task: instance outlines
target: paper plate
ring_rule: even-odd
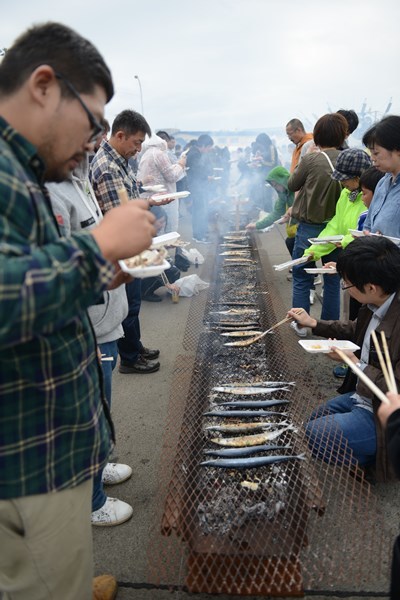
[[[141,267],[129,268],[123,260],[120,260],[119,263],[122,270],[136,278],[145,278],[157,276],[170,267],[169,262],[165,260],[159,265],[153,265],[146,267]]]

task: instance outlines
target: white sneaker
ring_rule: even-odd
[[[123,482],[130,478],[132,474],[132,468],[126,464],[114,463],[107,463],[103,470],[102,477],[102,483],[105,485],[115,485]]]
[[[300,327],[294,320],[290,325],[290,326],[299,337],[306,337],[308,332],[307,328],[303,327]]]
[[[315,301],[315,290],[311,289],[313,290],[310,290],[309,300],[311,305],[313,305]]]
[[[121,524],[132,518],[133,510],[131,506],[125,502],[114,498],[107,497],[105,504],[99,509],[91,513],[91,524],[94,526],[113,526]]]

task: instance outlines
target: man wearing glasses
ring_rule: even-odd
[[[288,314],[303,327],[310,327],[315,335],[331,339],[333,348],[336,340],[349,340],[361,347],[358,352],[345,351],[349,357],[382,391],[387,392],[384,376],[371,335],[371,331],[384,332],[387,342],[396,380],[400,382],[400,249],[389,239],[377,236],[368,236],[356,239],[344,250],[337,263],[337,271],[342,279],[342,288],[363,305],[356,320],[347,322],[315,320],[304,310],[298,315],[293,308]],[[377,416],[380,401],[350,369],[340,390],[341,394],[315,410],[306,424],[306,433],[312,453],[326,461],[350,464],[356,461],[362,466],[375,465],[377,480],[386,480],[390,474],[387,458],[385,437]],[[327,356],[341,362],[340,356],[334,350]]]
[[[86,311],[116,279],[114,263],[119,259],[136,254],[148,247],[154,234],[153,218],[143,201],[112,210],[100,224],[89,232],[72,234],[69,238],[61,238],[44,185],[45,181],[61,182],[83,160],[102,131],[101,123],[105,105],[113,96],[113,84],[108,67],[92,44],[62,24],[49,23],[27,30],[8,51],[0,66],[0,395],[0,590],[4,598],[81,600],[92,598],[91,494],[93,477],[107,461],[113,429],[104,394],[94,335]],[[103,600],[115,597],[115,583],[111,588],[94,596]]]

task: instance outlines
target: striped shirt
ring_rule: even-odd
[[[110,445],[110,427],[107,423],[102,388],[101,370],[96,353],[96,343],[86,311],[87,306],[95,303],[113,277],[113,266],[104,259],[91,233],[76,233],[67,239],[61,237],[43,184],[44,166],[34,147],[0,117],[0,442],[0,498],[5,499],[52,492],[76,486],[94,475],[106,461]]]
[[[118,194],[118,190],[122,188],[126,189],[129,199],[139,198],[139,194],[136,179],[133,171],[127,160],[123,157],[104,139],[91,163],[89,176],[98,202],[103,214],[112,208],[120,205],[120,200]]]

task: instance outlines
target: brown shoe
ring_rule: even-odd
[[[117,595],[118,587],[117,583],[115,579],[112,575],[101,575],[93,578],[92,592],[93,590],[92,600],[114,600]]]

